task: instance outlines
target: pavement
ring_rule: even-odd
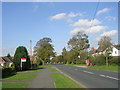
[[[48,68],[47,66],[41,71],[40,71],[35,79],[31,81],[29,86],[27,87],[30,88],[55,88],[54,83],[50,74],[49,66]]]
[[[69,76],[73,79],[75,80],[87,88],[118,88],[118,83],[119,79],[118,78],[118,74],[120,74],[120,73],[116,72],[107,71],[97,70],[92,69],[88,68],[79,67],[68,65],[54,65],[55,67],[61,71]]]

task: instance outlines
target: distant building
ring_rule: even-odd
[[[5,67],[5,62],[3,58],[1,56],[0,58],[0,66]]]
[[[112,46],[112,51],[111,56],[120,56],[120,45],[116,45]]]
[[[13,58],[10,57],[9,59],[6,55],[5,57],[0,57],[0,66],[5,67],[11,67],[11,66],[13,63]]]
[[[120,56],[120,45],[112,45],[111,48],[112,46],[112,50],[110,56]],[[90,51],[90,52],[92,55],[93,56],[104,54],[105,54],[106,50],[102,51],[99,49],[93,49],[93,47]]]

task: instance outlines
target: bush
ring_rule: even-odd
[[[104,55],[100,55],[98,56],[94,56],[96,57],[91,56],[90,59],[91,63],[94,65],[105,65],[106,64],[106,60]]]
[[[86,64],[86,60],[80,60],[80,64]]]
[[[117,56],[113,57],[112,56],[109,60],[109,65],[120,65],[120,55],[119,57]]]
[[[14,55],[14,59],[15,69],[16,71],[20,71],[21,69],[21,58],[26,58],[26,62],[23,62],[22,65],[22,70],[26,70],[30,69],[31,65],[29,55],[28,57],[28,52],[26,48],[27,47],[21,46],[19,46],[16,50]]]
[[[12,75],[16,73],[14,68],[9,68],[11,67],[7,68],[2,68],[2,78],[4,78]]]

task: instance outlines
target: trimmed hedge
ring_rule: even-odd
[[[10,68],[2,68],[2,78],[4,78],[10,76],[14,74],[16,74],[16,72],[14,68],[8,67]]]

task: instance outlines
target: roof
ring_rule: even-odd
[[[5,63],[4,59],[1,57],[0,58],[0,63]]]
[[[120,44],[118,45],[113,45],[116,49],[120,50]]]
[[[11,59],[6,56],[1,58],[6,62],[13,62],[12,59]]]

